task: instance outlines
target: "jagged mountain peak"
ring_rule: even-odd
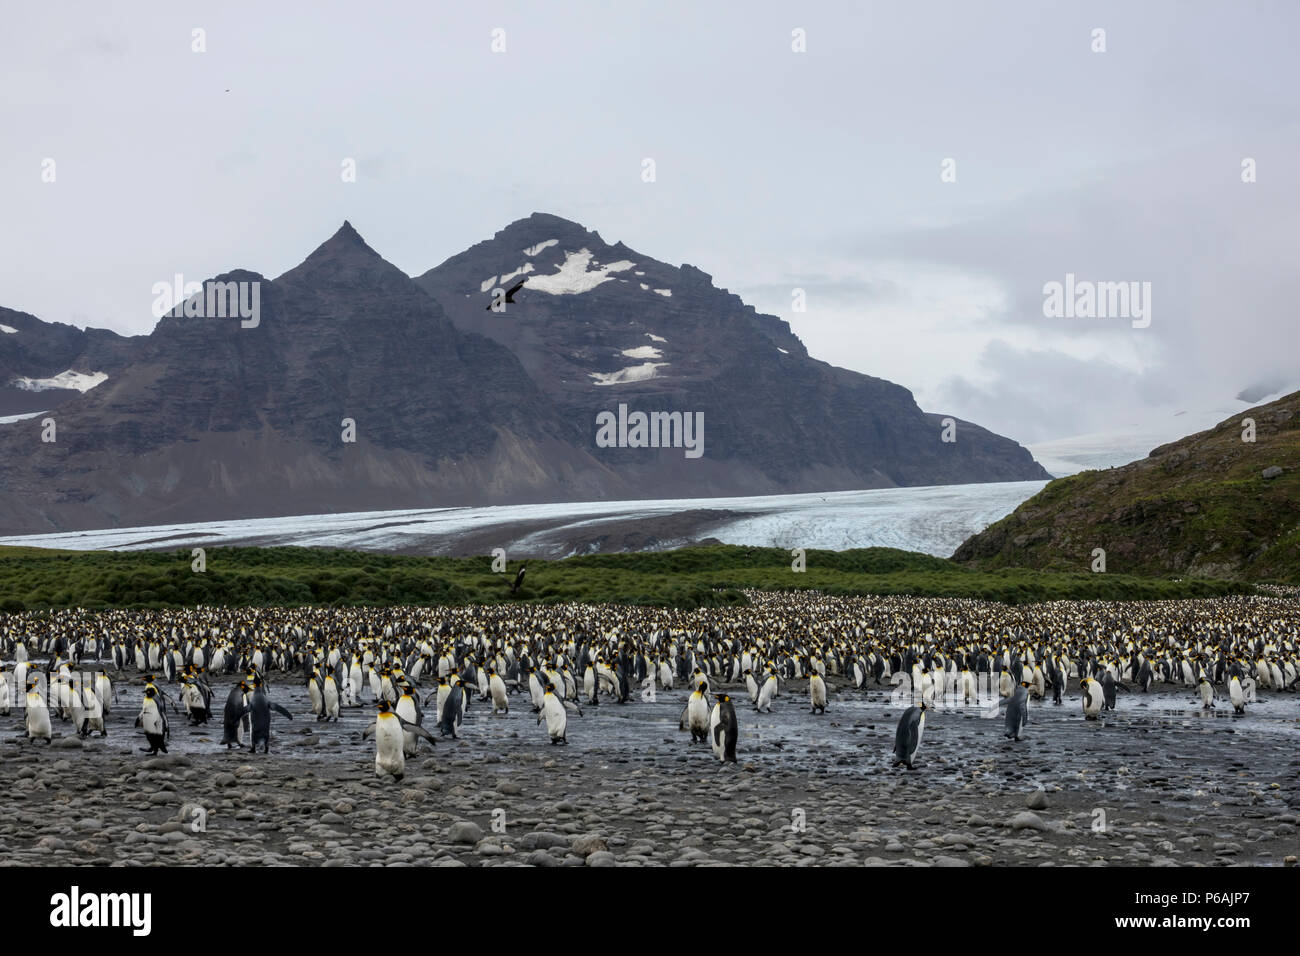
[[[295,279],[310,275],[315,279],[321,274],[338,274],[344,281],[353,281],[359,273],[370,271],[379,273],[405,275],[368,244],[351,223],[345,220],[336,232],[314,250],[297,266],[277,278],[277,282],[286,279]]]

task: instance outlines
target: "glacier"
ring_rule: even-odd
[[[602,525],[706,509],[716,516],[694,539],[707,537],[738,545],[834,550],[883,546],[947,557],[968,537],[1009,513],[1047,484],[1043,481],[1030,481],[879,489],[828,493],[743,497],[557,503],[310,515],[3,537],[0,544],[74,550],[163,550],[204,546],[299,546],[449,555],[466,535],[489,535],[514,558],[537,555],[543,538],[554,541],[575,528],[587,532]],[[689,536],[671,545],[691,543]]]

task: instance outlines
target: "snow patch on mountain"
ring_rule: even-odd
[[[645,381],[656,377],[657,369],[670,363],[661,363],[647,362],[640,365],[627,367],[611,373],[602,373],[594,372],[588,374],[595,380],[593,384],[600,386],[606,386],[636,382]]]
[[[6,416],[0,416],[0,425],[9,424],[33,418],[47,413],[43,411],[25,413]]]
[[[667,297],[671,297],[672,293],[671,289],[654,289],[653,291],[657,294]]]
[[[666,338],[650,333],[645,333],[647,337],[651,338],[654,342],[666,343]]]
[[[6,325],[0,324],[0,333],[11,334],[17,334],[17,329],[10,327]]]
[[[524,249],[523,251],[526,256],[533,257],[547,248],[554,245],[558,244],[558,239],[550,239],[533,246]]]
[[[650,345],[646,345],[624,350],[620,353],[625,357],[635,359],[654,359],[661,358],[662,354],[661,350],[654,346]]]
[[[486,292],[495,286],[497,282],[497,276],[494,275],[481,283],[480,290],[482,292]]]
[[[613,278],[612,273],[625,271],[632,268],[634,263],[626,260],[610,263],[596,269],[588,269],[592,262],[592,253],[585,248],[575,253],[566,253],[565,260],[556,273],[535,275],[526,280],[526,288],[554,295],[584,293]]]
[[[12,383],[18,389],[37,392],[54,389],[74,389],[84,393],[96,387],[108,379],[107,374],[102,372],[84,373],[71,370],[66,370],[53,377],[45,378],[16,377]]]
[[[534,267],[532,263],[526,263],[521,267],[509,273],[502,275],[499,280],[499,284],[503,286],[515,277],[535,271]]]

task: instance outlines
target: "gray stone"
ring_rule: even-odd
[[[477,844],[483,835],[479,825],[470,821],[459,821],[451,825],[448,834],[448,842],[459,844],[466,844],[470,845]]]
[[[1016,830],[1023,829],[1030,829],[1044,831],[1048,829],[1047,825],[1044,822],[1036,813],[1026,811],[1017,814],[1010,822],[1011,828]]]
[[[598,834],[587,834],[575,838],[572,843],[573,853],[583,856],[588,856],[593,853],[607,850],[608,846],[604,838]]]

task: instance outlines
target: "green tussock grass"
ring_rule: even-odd
[[[68,552],[0,547],[0,610],[13,612],[70,607],[155,608],[198,605],[251,606],[308,605],[451,605],[477,603],[612,603],[688,609],[748,603],[745,590],[816,591],[830,595],[904,595],[975,598],[1015,604],[1070,599],[1128,600],[1171,599],[1251,593],[1249,585],[1205,579],[1174,580],[1132,576],[1015,569],[977,570],[945,559],[887,548],[806,552],[806,572],[794,573],[790,553],[782,549],[715,546],[666,551],[581,556],[558,561],[529,561],[524,585],[516,596],[507,592],[520,563],[511,561],[505,573],[492,573],[490,556],[463,558],[421,557],[307,548],[214,548],[206,550],[206,572],[192,571],[190,550],[166,552]]]

